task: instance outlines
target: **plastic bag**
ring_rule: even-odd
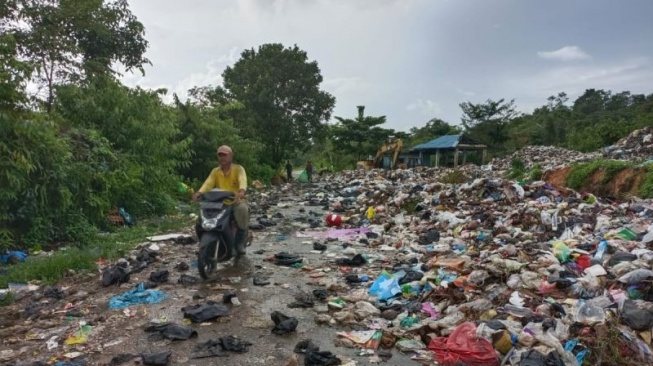
[[[553,245],[553,250],[556,257],[560,262],[561,263],[565,263],[569,261],[570,253],[570,249],[566,246],[564,242],[560,241],[556,241]]]
[[[308,174],[305,169],[299,176],[298,179],[300,183],[307,183],[308,181]]]
[[[496,355],[493,345],[489,341],[476,337],[476,327],[474,323],[468,322],[460,325],[451,333],[449,337],[438,337],[433,339],[429,344],[428,349],[434,351],[437,362],[443,366],[452,365],[465,364],[469,366],[499,366],[499,360]]]
[[[393,297],[402,291],[399,285],[399,279],[402,277],[397,275],[394,276],[389,274],[384,270],[381,275],[376,279],[372,285],[369,290],[369,295],[376,295],[380,301],[386,300]]]

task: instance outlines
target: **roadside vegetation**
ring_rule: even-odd
[[[167,215],[177,215],[179,204],[188,204],[191,189],[197,189],[215,164],[215,148],[226,143],[234,149],[236,162],[245,165],[249,178],[268,184],[282,172],[287,159],[297,168],[312,160],[316,168],[353,169],[357,160],[375,154],[380,144],[390,136],[403,138],[407,148],[442,135],[465,133],[478,142],[488,144],[490,156],[500,156],[527,145],[555,145],[588,152],[613,143],[634,129],[653,125],[653,94],[646,95],[590,89],[571,102],[564,92],[548,98],[546,104],[527,114],[518,112],[514,100],[488,100],[482,103],[461,102],[461,123],[433,118],[428,121],[400,121],[417,127],[401,132],[387,127],[387,117],[368,114],[361,105],[348,116],[332,116],[336,98],[324,90],[319,64],[297,45],[265,44],[243,50],[238,61],[223,70],[223,85],[197,85],[189,90],[189,99],[183,100],[165,90],[148,90],[123,86],[119,76],[126,71],[143,72],[145,66],[157,61],[146,59],[145,26],[132,14],[126,1],[116,0],[103,1],[79,0],[74,8],[57,1],[33,0],[23,1],[12,0],[0,2],[0,188],[0,251],[51,252],[55,254],[31,259],[26,263],[0,269],[0,285],[37,279],[47,283],[58,280],[68,270],[93,270],[98,257],[115,258],[151,233],[164,229]],[[137,226],[116,230],[107,217],[121,208],[136,219]],[[511,170],[514,179],[538,179],[542,173],[538,166],[528,171],[516,160]],[[576,187],[597,168],[597,164],[575,167],[570,183]],[[641,188],[642,196],[653,197],[653,173],[648,172]],[[607,174],[614,174],[622,165],[607,165]],[[464,180],[461,173],[450,176],[452,183]]]

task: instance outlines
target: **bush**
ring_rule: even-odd
[[[538,181],[542,179],[543,173],[541,165],[537,164],[531,169],[530,174],[530,179],[534,181]]]
[[[522,159],[517,158],[515,158],[511,160],[511,166],[510,170],[508,174],[508,178],[513,179],[522,179],[526,173],[526,168],[525,164]]]
[[[604,175],[602,183],[609,183],[615,175],[622,170],[633,166],[633,164],[625,161],[607,160],[600,159],[587,163],[579,163],[571,165],[571,169],[566,182],[568,187],[575,189],[580,189],[597,170],[598,169],[603,169]]]
[[[189,140],[181,137],[174,108],[164,105],[157,93],[138,89],[129,89],[110,79],[97,79],[80,86],[67,85],[58,88],[58,101],[52,114],[34,113],[0,114],[0,205],[7,210],[0,211],[0,249],[14,248],[27,249],[44,248],[49,243],[74,243],[80,246],[91,242],[96,231],[94,227],[107,228],[107,215],[111,208],[125,207],[128,212],[137,218],[170,213],[176,208],[174,197],[180,177],[176,170],[185,164],[190,156]]]
[[[466,182],[469,178],[460,170],[456,169],[441,178],[440,182],[447,184],[462,184]]]
[[[653,198],[653,166],[649,165],[639,188],[639,193],[640,197],[645,198]]]

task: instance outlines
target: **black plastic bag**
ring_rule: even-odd
[[[545,356],[538,352],[534,350],[529,350],[527,353],[523,354],[519,364],[519,366],[565,366],[564,362],[563,362],[558,353],[554,351],[549,353]]]
[[[304,354],[308,352],[309,351],[319,351],[319,347],[314,344],[311,339],[306,339],[308,340],[303,340],[297,343],[294,349],[294,352],[300,354]]]
[[[196,284],[200,282],[200,279],[196,277],[184,274],[182,274],[178,280],[178,284],[179,283],[185,286],[192,285]]]
[[[341,360],[334,355],[328,351],[317,351],[307,350],[304,361],[306,366],[326,366],[341,365]]]
[[[288,253],[286,252],[280,252],[282,253],[275,254],[275,264],[278,265],[287,266],[291,266],[296,263],[300,263],[304,260],[303,259],[297,255]]]
[[[149,279],[152,282],[156,283],[160,283],[167,282],[169,277],[169,271],[167,270],[158,270],[160,271],[151,272]]]
[[[163,339],[176,340],[186,340],[198,336],[198,333],[190,327],[173,323],[164,323],[162,324],[157,324],[151,325],[145,328],[145,332],[152,333],[148,338],[148,340],[153,341],[158,341]]]
[[[109,366],[118,366],[126,363],[131,361],[136,358],[140,356],[132,354],[120,354],[117,356],[113,357],[108,365]]]
[[[327,246],[318,242],[314,242],[313,245],[313,249],[317,251],[323,251],[327,250]]]
[[[298,324],[298,320],[293,317],[289,317],[277,311],[275,311],[271,314],[271,318],[275,324],[274,328],[272,330],[273,333],[277,335],[282,335],[293,332],[295,331]]]
[[[210,301],[205,304],[189,306],[182,308],[185,318],[190,318],[192,322],[196,323],[200,323],[220,317],[228,315],[228,308],[223,305]]]
[[[119,284],[129,282],[130,274],[127,270],[128,269],[118,265],[113,266],[104,269],[102,277],[102,284],[105,288],[114,284],[119,285]]]
[[[361,266],[367,263],[367,260],[360,254],[356,254],[352,259],[346,258],[336,259],[336,264],[340,265],[356,267]]]
[[[142,359],[144,365],[167,365],[172,354],[172,351],[162,351],[164,352],[155,353],[141,354]]]

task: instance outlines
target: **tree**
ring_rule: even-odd
[[[46,110],[50,112],[54,103],[56,85],[72,81],[76,81],[98,75],[107,75],[117,73],[112,67],[119,62],[128,70],[137,69],[143,72],[143,65],[150,62],[144,56],[148,43],[144,38],[144,27],[131,12],[126,0],[105,1],[101,0],[17,0],[20,6],[15,8],[16,18],[11,27],[16,35],[21,56],[35,66],[36,82],[46,89],[45,104]]]
[[[385,116],[372,117],[364,115],[365,106],[357,106],[358,112],[358,116],[354,119],[348,119],[341,117],[334,117],[339,122],[333,126],[332,134],[335,146],[344,153],[354,155],[359,160],[364,156],[375,154],[381,144],[390,136],[395,134],[394,130],[379,127],[387,121]]]
[[[468,133],[476,140],[489,146],[498,147],[508,140],[509,137],[507,128],[510,121],[519,116],[519,112],[515,111],[514,99],[506,103],[504,98],[497,101],[489,99],[483,104],[474,104],[470,102],[461,103],[460,106],[463,112],[462,123]]]
[[[15,39],[13,35],[6,33],[0,36],[0,109],[5,111],[16,110],[26,101],[24,90],[26,81],[30,76],[32,70],[29,64],[22,62],[17,59],[17,52]]]
[[[410,145],[417,145],[434,139],[440,136],[456,134],[460,134],[462,131],[460,127],[451,125],[444,121],[438,118],[433,118],[427,122],[423,127],[412,127],[409,132]]]
[[[234,121],[226,116],[230,115],[232,110],[243,110],[242,104],[236,102],[220,105],[208,106],[199,102],[191,102],[181,103],[175,93],[174,97],[178,112],[181,132],[180,141],[189,140],[191,151],[189,164],[179,167],[178,172],[190,181],[197,182],[203,182],[210,172],[216,165],[216,148],[225,143],[234,149],[236,162],[243,165],[247,171],[248,178],[254,179],[259,178],[266,180],[272,177],[261,176],[261,169],[256,162],[256,157],[260,155],[261,147],[254,141],[243,139],[235,125]]]
[[[224,86],[230,97],[243,103],[252,114],[252,119],[245,122],[251,125],[242,127],[246,137],[260,141],[265,148],[264,161],[274,167],[278,167],[282,161],[296,153],[310,148],[312,139],[321,135],[326,127],[325,121],[330,118],[336,99],[325,91],[319,90],[323,79],[316,61],[309,62],[306,52],[301,50],[297,46],[286,48],[281,44],[264,44],[256,50],[252,49],[243,51],[240,58],[233,67],[227,67],[223,74]]]
[[[9,0],[0,1],[0,105],[0,109],[6,112],[17,110],[26,100],[24,90],[26,81],[29,79],[32,69],[28,63],[19,60],[18,49],[15,33],[12,29],[11,24],[16,21],[17,11],[17,5],[15,1]]]

